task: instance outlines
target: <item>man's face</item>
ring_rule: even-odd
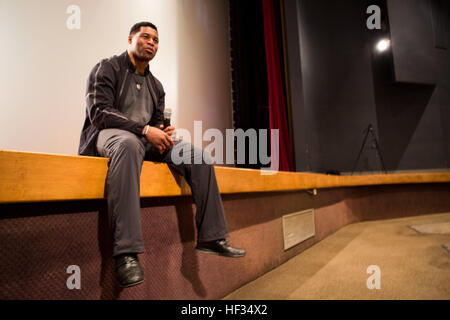
[[[133,35],[128,37],[129,48],[135,59],[143,61],[148,61],[152,60],[156,53],[158,49],[158,44],[159,40],[157,31],[151,27],[145,26],[146,27],[141,27],[140,31]]]

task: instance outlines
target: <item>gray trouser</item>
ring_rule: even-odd
[[[223,208],[213,166],[205,163],[195,164],[194,157],[201,157],[202,151],[188,144],[191,151],[191,164],[174,164],[171,156],[173,147],[161,155],[144,137],[139,138],[134,134],[127,131],[116,129],[105,129],[100,131],[97,142],[97,150],[101,156],[110,158],[106,184],[106,195],[108,207],[108,216],[109,226],[113,236],[113,257],[125,253],[141,253],[145,251],[142,237],[140,199],[140,177],[143,160],[148,160],[167,163],[173,169],[184,177],[190,186],[196,208],[196,225],[198,233],[197,241],[209,241],[228,237],[228,231]],[[180,140],[179,144],[187,144]]]

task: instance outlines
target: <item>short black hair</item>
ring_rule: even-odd
[[[157,28],[153,23],[144,21],[142,22],[141,22],[134,24],[130,30],[130,31],[129,35],[132,36],[138,32],[140,31],[141,27],[150,27],[156,30],[157,32]]]

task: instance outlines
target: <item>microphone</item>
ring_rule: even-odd
[[[172,112],[170,108],[166,108],[164,112],[164,119],[163,126],[164,124],[164,129],[171,125],[170,123],[171,119],[171,114]],[[175,142],[179,141],[178,136],[177,138],[175,131],[172,135],[172,140]]]
[[[172,113],[171,109],[170,108],[166,108],[164,112],[164,121],[163,123],[165,129],[167,127],[170,126],[171,113]]]

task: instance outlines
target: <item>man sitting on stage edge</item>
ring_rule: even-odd
[[[79,150],[79,155],[110,157],[106,186],[109,228],[113,236],[113,256],[115,260],[116,279],[121,287],[130,287],[143,282],[144,276],[137,255],[144,252],[141,225],[140,192],[140,177],[143,160],[164,162],[184,177],[190,186],[196,207],[196,226],[198,233],[196,249],[203,252],[213,253],[228,257],[241,257],[245,255],[245,250],[231,247],[225,239],[229,234],[213,166],[206,163],[203,152],[189,144],[192,161],[175,165],[171,159],[174,145],[184,141],[173,142],[172,135],[175,129],[172,125],[164,128],[163,123],[164,101],[165,93],[161,84],[152,74],[149,69],[149,61],[153,59],[158,49],[158,32],[156,26],[149,22],[140,22],[133,26],[128,37],[128,50],[120,55],[102,60],[92,70],[88,79],[86,117],[81,135]],[[201,164],[196,164],[195,157],[201,157]]]

